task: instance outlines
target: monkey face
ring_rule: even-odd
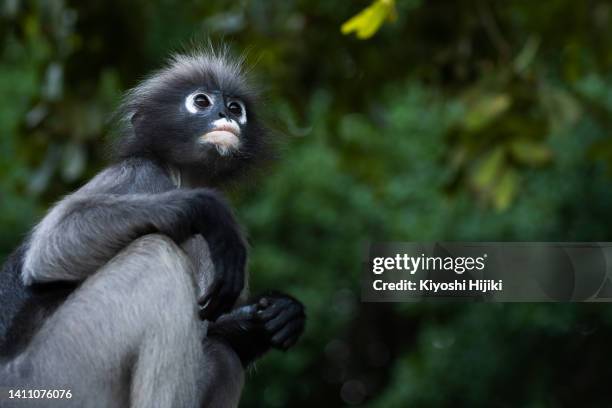
[[[247,112],[245,104],[240,98],[226,96],[218,91],[212,91],[196,90],[185,97],[184,106],[190,121],[195,122],[193,127],[201,129],[201,134],[197,134],[198,149],[206,151],[212,147],[220,156],[227,156],[239,150],[241,145],[241,136],[247,124]]]
[[[226,54],[204,53],[174,56],[167,67],[155,73],[132,90],[128,92],[120,109],[123,136],[117,146],[120,157],[146,156],[190,174],[196,181],[220,183],[243,173],[253,165],[269,158],[269,131],[259,120],[255,108],[258,103],[258,92],[249,83],[243,73],[239,62],[231,60]]]
[[[132,119],[136,139],[142,143],[140,149],[146,149],[153,152],[160,159],[175,166],[199,171],[207,174],[231,171],[242,165],[247,157],[252,155],[258,143],[257,121],[248,109],[250,101],[217,89],[196,84],[187,84],[183,86],[178,85],[172,92],[160,92],[152,95],[145,105],[141,106]]]

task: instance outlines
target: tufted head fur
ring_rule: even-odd
[[[122,159],[133,157],[147,157],[177,170],[197,184],[217,184],[243,172],[253,164],[268,156],[268,132],[258,118],[257,111],[261,102],[256,91],[249,82],[242,66],[243,60],[232,58],[226,50],[216,51],[210,48],[206,50],[172,56],[165,67],[154,73],[126,94],[118,112],[121,134],[116,146],[116,154]],[[242,115],[234,115],[235,111],[229,108],[233,100],[243,109]],[[203,98],[210,106],[201,107],[194,105],[193,97]]]

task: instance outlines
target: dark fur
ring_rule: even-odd
[[[76,287],[73,283],[59,282],[26,286],[21,277],[22,260],[27,246],[23,244],[9,256],[0,273],[0,297],[2,314],[0,312],[0,359],[15,355],[22,351],[39,328],[41,324]]]

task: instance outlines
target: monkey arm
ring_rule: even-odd
[[[178,241],[182,240],[190,233],[189,216],[180,194],[173,192],[156,194],[131,194],[127,195],[105,194],[72,195],[56,205],[36,228],[29,241],[29,247],[25,257],[22,276],[26,284],[62,280],[82,280],[97,270],[132,241],[143,235],[154,232],[161,232]]]
[[[64,280],[72,281],[81,280],[92,274],[132,241],[141,236],[158,231],[179,243],[195,232],[201,232],[213,243],[226,237],[229,232],[220,230],[233,228],[231,216],[219,209],[218,199],[214,193],[208,190],[173,190],[157,194],[91,194],[70,196],[58,204],[43,220],[31,236],[23,267],[22,276],[26,284]]]

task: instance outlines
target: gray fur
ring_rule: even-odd
[[[115,166],[105,170],[76,192],[66,197],[55,206],[35,229],[30,239],[22,273],[26,283],[62,280],[85,280],[82,286],[44,325],[25,352],[10,363],[9,369],[24,387],[63,388],[85,393],[73,402],[80,407],[123,406],[131,391],[131,407],[188,407],[207,406],[230,407],[238,404],[243,382],[243,367],[233,351],[219,341],[206,338],[206,323],[197,317],[197,300],[212,284],[214,268],[207,243],[201,235],[186,239],[180,250],[167,236],[150,235],[134,240],[138,233],[150,223],[163,230],[165,225],[172,225],[184,209],[172,185],[163,186],[171,190],[159,193],[119,194],[112,189],[132,175],[122,166]],[[86,390],[95,390],[95,398]],[[170,180],[181,180],[176,174]],[[247,296],[246,288],[241,299]]]
[[[159,229],[171,224],[179,217],[184,209],[173,191],[157,194],[146,193],[124,194],[113,193],[112,189],[116,184],[127,181],[127,173],[122,166],[106,169],[83,187],[58,203],[34,230],[29,241],[29,250],[26,255],[22,272],[24,283],[47,282],[58,280],[82,280],[94,273],[117,253],[139,235],[139,232],[150,224]]]
[[[6,366],[2,377],[12,379],[3,386],[19,388],[72,389],[73,399],[58,401],[57,407],[102,407],[121,406],[142,407],[231,407],[237,405],[243,382],[243,369],[235,354],[220,342],[206,339],[206,323],[198,319],[196,306],[197,270],[192,260],[172,240],[160,235],[147,235],[130,244],[82,285],[44,325],[27,350]],[[47,399],[42,406],[54,406]]]

